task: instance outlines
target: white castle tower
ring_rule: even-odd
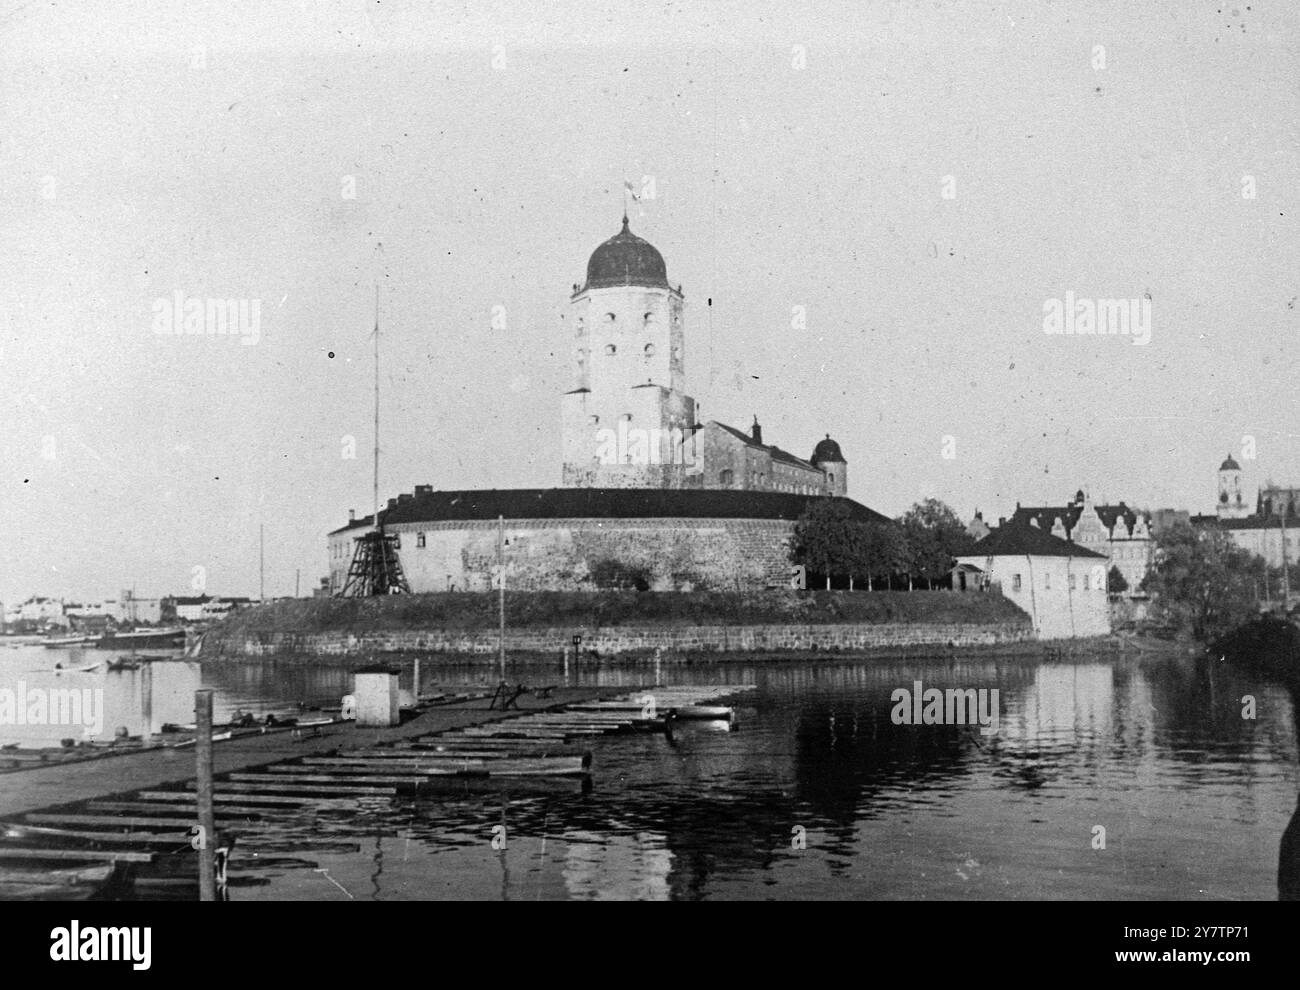
[[[569,487],[622,487],[677,488],[700,487],[702,466],[697,451],[695,402],[685,391],[683,298],[680,287],[669,286],[663,257],[651,244],[631,233],[624,214],[621,232],[598,246],[589,259],[585,284],[574,286],[567,324],[574,385],[562,399],[563,460],[562,485]]]

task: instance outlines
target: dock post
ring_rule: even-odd
[[[566,686],[568,685],[569,675],[569,648],[566,644],[563,649],[563,672],[564,682]]]
[[[141,712],[145,737],[148,738],[154,736],[152,699],[153,683],[153,662],[144,662],[140,669],[141,701]]]
[[[195,700],[196,728],[196,780],[197,796],[199,883],[201,901],[216,901],[216,884],[214,852],[216,837],[213,792],[213,754],[212,750],[213,690],[209,688],[196,691]]]
[[[417,654],[414,660],[413,681],[413,686],[412,690],[415,703],[418,707],[420,695],[420,656]]]

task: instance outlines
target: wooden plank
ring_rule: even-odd
[[[401,754],[377,754],[365,751],[355,751],[335,757],[308,757],[303,760],[304,764],[328,763],[334,761],[352,761],[359,760],[378,765],[392,764],[401,765],[407,763],[471,759],[579,757],[590,754],[590,750],[574,747],[556,747],[528,748],[511,747],[471,749],[407,751]]]
[[[123,862],[152,863],[156,857],[155,853],[142,851],[46,848],[27,848],[0,846],[0,860],[7,859],[104,861]]]
[[[196,806],[193,802],[187,805],[153,802],[90,801],[83,806],[88,809],[159,815],[178,815],[197,820]],[[229,805],[218,808],[218,827],[226,824],[245,825],[252,821],[260,820],[264,814],[291,814],[299,809],[293,807]],[[246,796],[247,800],[260,799],[255,796]],[[348,806],[355,807],[355,802],[347,802]],[[178,825],[182,819],[178,818],[174,822]]]
[[[173,832],[129,831],[115,832],[83,830],[36,826],[32,825],[10,825],[2,828],[7,837],[36,840],[75,839],[87,839],[102,843],[143,844],[154,842],[189,842],[192,837],[189,831]]]
[[[349,780],[357,779],[354,775],[390,773],[409,776],[436,775],[461,769],[485,769],[489,771],[518,766],[539,769],[569,767],[580,770],[590,765],[590,759],[580,756],[537,759],[526,758],[478,760],[449,760],[393,765],[391,761],[376,763],[362,761],[358,763],[342,764],[330,761],[323,765],[283,765],[267,769],[275,774],[300,780],[314,774],[345,775]]]
[[[254,782],[223,782],[219,785],[228,792],[271,793],[314,795],[325,797],[337,797],[341,791],[351,796],[393,797],[397,792],[396,787],[364,786],[347,783],[328,786],[270,782],[266,783]]]
[[[321,799],[309,796],[223,794],[214,794],[214,801],[219,804],[247,802],[251,804],[279,805],[310,804],[319,805],[323,803]],[[170,796],[162,797],[163,792],[142,792],[138,795],[144,802],[160,799],[170,802]],[[341,808],[353,808],[357,805],[354,800],[342,799],[332,803]],[[197,809],[191,797],[191,804],[185,805],[185,809]],[[260,810],[276,810],[268,807]]]
[[[128,827],[164,827],[177,825],[176,819],[157,816],[118,816],[65,813],[34,812],[23,815],[24,820],[39,824],[68,824],[96,826],[106,829],[120,829]]]
[[[419,770],[451,765],[488,765],[505,761],[512,762],[527,761],[540,763],[553,760],[572,761],[589,766],[591,762],[591,752],[537,756],[530,754],[487,754],[473,757],[448,754],[436,754],[426,758],[403,760],[341,757],[333,758],[308,758],[300,765],[284,765],[267,769],[277,773],[297,773],[308,772],[315,768],[325,768],[355,772],[360,770],[371,769],[381,772]]]
[[[306,772],[296,775],[268,773],[233,773],[228,776],[231,781],[250,784],[264,784],[276,786],[293,786],[309,784],[324,785],[337,784],[345,788],[350,788],[354,785],[387,784],[402,784],[414,781],[418,782],[420,775],[391,773],[386,775],[372,774],[328,774],[314,768],[306,768]]]

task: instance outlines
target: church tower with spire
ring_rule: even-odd
[[[684,301],[680,286],[669,285],[664,258],[650,243],[632,233],[625,213],[621,231],[598,246],[588,261],[585,283],[574,285],[565,322],[572,374],[571,386],[562,399],[563,486],[570,487],[621,487],[674,488],[701,487],[701,465],[697,450],[695,401],[685,393]]]

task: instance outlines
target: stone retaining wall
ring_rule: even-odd
[[[729,652],[854,651],[892,647],[997,645],[1035,639],[1027,623],[986,625],[871,624],[688,626],[542,629],[507,631],[506,647],[509,652],[560,653],[575,634],[582,634],[581,650],[595,650],[602,656],[662,649],[667,652],[721,653]],[[298,634],[275,633],[251,636],[239,641],[205,642],[200,656],[267,656],[287,654],[341,655],[409,652],[463,654],[492,654],[498,650],[497,633],[482,631],[427,630],[394,632]]]

